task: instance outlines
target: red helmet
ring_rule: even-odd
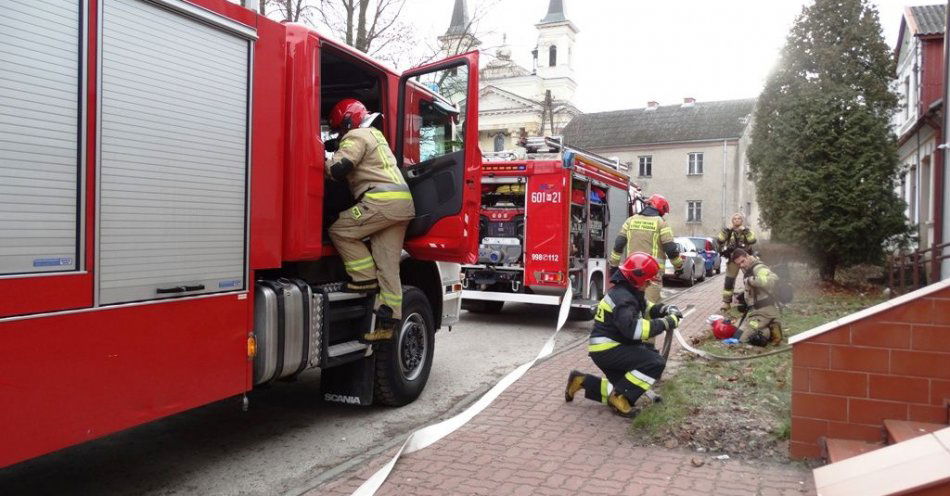
[[[358,100],[351,98],[347,98],[338,102],[331,110],[329,116],[329,123],[331,131],[343,134],[352,129],[359,126],[368,114],[366,107]]]
[[[731,338],[735,335],[737,328],[727,319],[718,319],[712,323],[712,331],[715,338],[721,340]]]
[[[655,258],[643,252],[634,252],[619,266],[619,270],[629,283],[636,288],[643,288],[649,281],[653,279],[659,271],[659,265]]]
[[[670,209],[669,203],[665,197],[658,194],[654,194],[649,198],[648,202],[663,216],[669,213]]]

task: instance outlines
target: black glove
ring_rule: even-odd
[[[339,138],[332,138],[334,139],[329,139],[324,142],[325,151],[332,153],[338,151],[340,142]]]
[[[664,321],[666,322],[668,331],[671,331],[677,327],[678,327],[680,321],[680,317],[676,317],[678,316],[671,314],[664,317]]]
[[[677,306],[673,305],[668,305],[665,309],[666,314],[676,316],[681,321],[683,317],[683,313]]]

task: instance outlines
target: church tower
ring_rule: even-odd
[[[445,56],[450,56],[470,51],[481,45],[481,41],[476,38],[472,33],[472,25],[469,16],[466,0],[455,0],[454,7],[450,24],[445,34],[438,38],[442,51]]]
[[[534,53],[535,67],[538,75],[543,81],[543,90],[551,90],[553,100],[571,100],[576,90],[576,85],[573,63],[575,38],[579,31],[577,27],[566,17],[564,6],[564,0],[550,0],[547,14],[536,26],[539,32],[537,48]]]

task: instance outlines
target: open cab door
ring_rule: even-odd
[[[405,72],[399,80],[396,146],[396,156],[413,196],[416,214],[407,231],[405,247],[414,258],[459,263],[473,263],[477,260],[481,156],[478,143],[478,52],[469,52]]]

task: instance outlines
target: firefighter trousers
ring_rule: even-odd
[[[752,344],[758,346],[764,346],[769,343],[772,337],[773,326],[780,326],[778,320],[780,313],[778,309],[773,305],[769,305],[764,307],[756,309],[751,309],[742,322],[739,328],[738,339],[743,343]]]
[[[661,376],[667,362],[652,345],[644,344],[631,345],[622,344],[611,349],[588,353],[592,360],[605,373],[606,379],[590,374],[585,374],[583,385],[586,398],[606,404],[609,396],[614,391],[625,396],[632,406],[642,394],[650,389]]]
[[[382,305],[387,305],[392,311],[394,319],[401,319],[402,293],[399,269],[405,234],[409,221],[389,218],[380,211],[381,206],[360,202],[359,204],[341,213],[338,219],[329,229],[330,236],[343,261],[347,273],[355,283],[377,280],[380,288],[374,308],[378,310]],[[363,240],[368,237],[372,253]]]
[[[724,283],[724,289],[722,295],[723,303],[731,303],[733,298],[735,284],[739,271],[739,265],[729,260],[726,267],[726,275]]]

